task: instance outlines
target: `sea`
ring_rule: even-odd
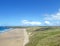
[[[0,33],[2,33],[8,31],[8,29],[11,29],[9,27],[1,26],[0,27]]]

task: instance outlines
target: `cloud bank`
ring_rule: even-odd
[[[58,12],[54,14],[52,14],[48,15],[50,14],[44,15],[46,17],[42,18],[42,22],[38,21],[32,21],[26,20],[22,20],[22,25],[27,25],[31,26],[29,25],[34,26],[39,26],[43,25],[47,26],[45,25],[52,26],[60,26],[60,8]]]
[[[22,24],[25,25],[29,25],[36,26],[41,25],[41,22],[33,21],[26,20],[22,20]]]
[[[44,20],[49,21],[51,22],[49,23],[50,22],[46,22],[44,23],[51,24],[56,26],[60,25],[60,8],[59,11],[55,14],[48,15],[48,13],[45,17]]]

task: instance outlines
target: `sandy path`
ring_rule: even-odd
[[[28,36],[26,30],[27,29],[15,29],[11,30],[2,34],[0,34],[0,46],[24,46],[28,41]]]
[[[24,30],[24,42],[23,46],[25,46],[29,41],[29,37],[27,32],[25,28]]]

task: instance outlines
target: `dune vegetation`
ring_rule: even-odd
[[[27,30],[29,36],[29,40],[30,40],[28,44],[25,45],[27,46],[60,46],[60,27],[57,26],[53,27],[49,26],[51,27],[46,26],[44,27],[28,27]]]

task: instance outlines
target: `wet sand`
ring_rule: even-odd
[[[29,40],[27,39],[28,37],[27,34],[25,33],[26,30],[25,29],[13,29],[9,31],[2,34],[0,34],[0,46],[24,46],[24,41]],[[25,37],[26,36],[26,38]],[[25,34],[26,34],[26,35]],[[25,40],[26,39],[26,40]]]

